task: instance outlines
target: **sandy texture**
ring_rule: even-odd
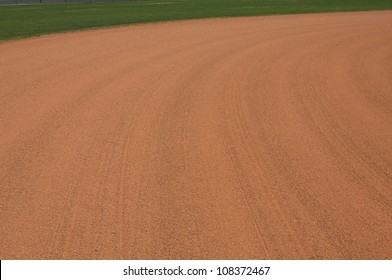
[[[346,13],[203,20],[143,25],[47,36],[0,44],[0,186],[0,258],[67,259],[315,259],[392,259],[392,11],[380,12]]]

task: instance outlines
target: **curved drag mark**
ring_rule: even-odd
[[[392,61],[392,12],[371,12],[282,16],[203,20],[143,25],[48,36],[0,44],[0,224],[0,259],[329,259],[388,259],[392,258]]]

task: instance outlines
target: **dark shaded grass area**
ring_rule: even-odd
[[[310,13],[345,11],[385,10],[392,9],[392,0],[137,0],[131,0],[126,2],[92,3],[46,4],[22,5],[0,5],[0,40],[29,37],[52,33],[93,28],[138,23],[201,18],[247,16],[283,14]]]

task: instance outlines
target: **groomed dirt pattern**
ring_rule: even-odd
[[[392,11],[203,20],[141,25],[56,35],[0,43],[0,211],[0,259],[326,259],[392,259]]]

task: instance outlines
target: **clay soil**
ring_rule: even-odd
[[[0,259],[392,259],[392,11],[368,12],[215,19],[141,25],[53,35],[0,43]]]

